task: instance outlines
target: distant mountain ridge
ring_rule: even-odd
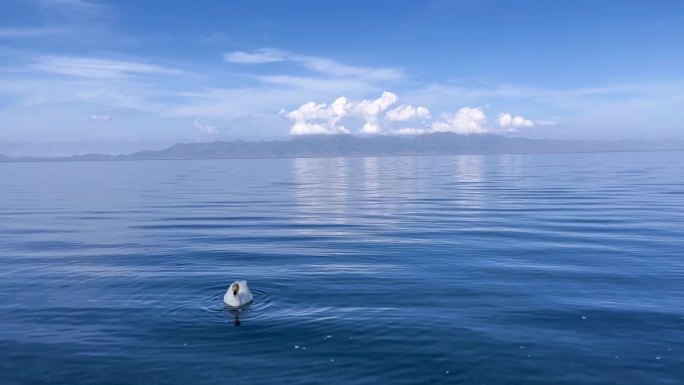
[[[462,135],[451,133],[431,133],[408,138],[392,136],[359,137],[351,135],[315,135],[303,136],[281,141],[277,140],[257,142],[239,140],[230,142],[218,141],[207,143],[180,143],[159,151],[148,150],[125,155],[90,154],[65,157],[28,157],[14,158],[0,155],[0,162],[15,161],[68,161],[91,160],[127,160],[249,158],[318,157],[356,156],[442,155],[473,154],[594,152],[613,151],[684,150],[684,141],[580,141],[541,139],[532,139],[485,134]]]

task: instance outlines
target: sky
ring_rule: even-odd
[[[446,131],[465,134],[488,133],[535,138],[619,140],[684,138],[684,3],[680,1],[581,0],[565,1],[430,0],[414,1],[274,1],[0,0],[0,153],[12,155],[62,155],[89,152],[123,152],[159,147],[178,142],[284,139],[304,134],[410,135]]]

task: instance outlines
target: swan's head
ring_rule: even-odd
[[[230,306],[235,307],[241,306],[248,303],[252,301],[253,297],[247,285],[247,282],[243,280],[239,281],[234,281],[229,287],[224,296],[224,302]]]

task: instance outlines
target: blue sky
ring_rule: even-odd
[[[684,138],[684,2],[678,1],[371,1],[348,1],[337,3],[318,1],[202,1],[2,0],[0,16],[0,151],[19,153],[51,143],[70,143],[68,152],[113,151],[178,142],[241,139],[273,139],[313,133],[340,133],[406,135],[447,130],[466,134],[483,132],[536,138],[587,139],[639,139]]]

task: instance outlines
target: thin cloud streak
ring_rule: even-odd
[[[15,28],[8,27],[4,28],[0,28],[0,38],[27,38],[49,36],[57,34],[61,34],[65,33],[69,31],[69,29],[61,27],[44,27],[22,28]]]
[[[287,51],[271,48],[263,48],[252,52],[240,51],[227,52],[223,56],[224,61],[231,63],[242,64],[263,64],[281,62],[292,62],[312,71],[336,77],[356,77],[374,80],[399,80],[403,78],[404,74],[402,70],[397,68],[379,68],[355,66],[347,65],[328,58],[292,53]]]
[[[62,56],[52,55],[54,56],[46,56],[42,58],[29,67],[32,70],[72,76],[98,79],[119,78],[142,74],[173,75],[178,75],[184,73],[180,70],[147,63],[128,61],[80,57]]]

